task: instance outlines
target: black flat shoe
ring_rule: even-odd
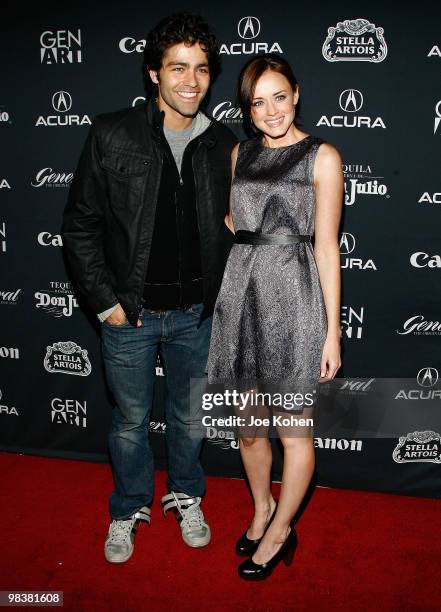
[[[279,550],[270,560],[263,564],[257,564],[252,561],[251,557],[238,566],[238,572],[240,577],[247,580],[262,580],[268,577],[282,559],[287,567],[292,563],[293,557],[297,544],[297,535],[295,529],[292,528],[281,548]]]
[[[277,509],[278,501],[276,501],[276,504],[272,514],[263,534],[259,539],[252,540],[247,537],[247,531],[237,540],[235,549],[237,554],[242,556],[246,556],[248,557],[252,556],[257,549],[259,544],[268,528],[272,522],[274,518]]]

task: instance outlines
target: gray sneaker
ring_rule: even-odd
[[[105,543],[104,551],[106,560],[112,563],[122,563],[127,561],[132,555],[134,548],[134,539],[141,520],[150,524],[150,509],[146,505],[128,519],[124,520],[112,520]]]
[[[170,509],[175,508],[177,517],[180,524],[183,539],[186,544],[191,547],[201,547],[205,546],[210,542],[211,536],[210,528],[205,519],[200,507],[201,497],[192,497],[182,493],[172,492],[164,496],[161,501],[163,508],[164,515]]]

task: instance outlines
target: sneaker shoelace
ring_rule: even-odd
[[[113,520],[111,526],[110,541],[115,542],[121,542],[126,540],[131,531],[133,526],[136,519],[132,518],[127,520]]]
[[[199,506],[200,506],[201,500],[199,500],[190,506],[186,509],[182,508],[177,498],[175,498],[177,504],[177,508],[181,516],[184,523],[190,530],[195,529],[199,529],[205,526],[203,513]]]

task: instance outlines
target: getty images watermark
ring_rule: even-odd
[[[192,379],[190,393],[190,423],[191,435],[198,437],[230,439],[242,436],[259,437],[311,437],[356,439],[367,438],[399,439],[411,432],[435,432],[437,437],[441,431],[441,379],[437,367],[425,367],[419,369],[412,378],[338,378],[328,381],[307,381],[301,380],[270,383],[258,380],[250,381],[227,381],[221,384],[208,384],[206,378]]]
[[[222,392],[213,392],[203,393],[201,405],[203,411],[209,411],[223,407],[232,409],[237,413],[225,416],[203,415],[201,420],[203,427],[238,427],[242,428],[249,427],[313,427],[313,418],[301,418],[285,412],[313,406],[315,390],[309,393],[293,392],[282,393],[261,392],[253,390],[242,392],[235,389],[226,389]],[[284,414],[273,413],[265,417],[263,412],[271,407],[275,410],[282,410]],[[246,413],[246,416],[241,416],[240,413]]]

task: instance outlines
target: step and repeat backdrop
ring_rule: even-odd
[[[0,114],[1,157],[0,168],[0,446],[2,450],[108,462],[107,439],[113,402],[106,388],[100,352],[100,323],[84,306],[65,264],[60,229],[63,209],[83,143],[95,114],[144,103],[142,63],[146,32],[165,16],[185,9],[203,15],[212,25],[221,43],[222,73],[211,89],[206,114],[228,125],[241,139],[245,138],[236,92],[239,70],[252,55],[269,51],[283,55],[292,65],[301,88],[301,128],[335,145],[341,153],[345,178],[345,202],[341,233],[343,364],[337,384],[348,415],[357,415],[357,421],[316,434],[317,483],[321,485],[439,497],[441,488],[441,383],[440,319],[441,277],[440,211],[441,207],[441,10],[431,3],[401,4],[398,11],[382,2],[277,4],[273,7],[262,1],[234,3],[145,3],[110,0],[105,3],[42,4],[25,15],[6,10],[2,18]],[[202,460],[208,475],[243,476],[237,441],[234,436],[209,429]],[[158,467],[166,467],[164,436],[166,426],[161,406],[163,371],[158,360],[156,399],[149,427]],[[360,407],[377,415],[378,429],[360,427]],[[274,479],[280,478],[281,454],[275,442]]]

